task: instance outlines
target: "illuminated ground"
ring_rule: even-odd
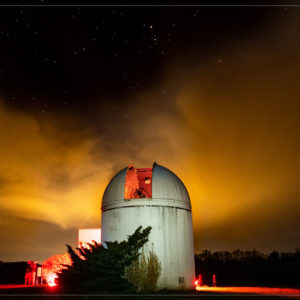
[[[300,297],[300,289],[288,288],[284,288],[262,287],[208,287],[205,286],[201,287],[196,287],[196,290],[205,293],[231,294],[247,294],[268,295],[279,295],[283,296],[285,295],[290,296],[294,295]]]
[[[210,287],[204,286],[202,287],[197,287],[195,292],[189,293],[187,294],[180,292],[180,296],[190,296],[196,293],[200,296],[211,295],[221,295],[228,296],[233,295],[256,296],[287,296],[289,297],[294,296],[300,299],[300,289],[290,288],[259,287]],[[18,285],[0,285],[1,295],[3,292],[11,294],[24,294],[31,293],[43,295],[44,294],[49,294],[60,292],[54,288],[47,286],[40,287],[42,286]],[[155,294],[158,296],[170,296],[173,294],[179,296],[178,291],[174,291],[165,295]],[[135,294],[131,296],[136,296]]]
[[[11,289],[26,288],[31,288],[36,286],[34,285],[30,285],[14,284],[11,284],[7,285],[0,285],[0,289]]]

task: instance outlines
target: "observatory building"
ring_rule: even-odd
[[[166,168],[154,163],[153,168],[135,168],[132,164],[122,170],[113,177],[109,183],[103,195],[102,206],[101,228],[102,232],[101,242],[102,244],[106,241],[121,241],[127,239],[127,236],[132,234],[140,224],[144,228],[148,226],[152,227],[149,239],[148,245],[153,244],[154,250],[160,261],[161,265],[161,274],[158,281],[158,288],[181,289],[188,289],[193,288],[193,283],[195,274],[192,218],[190,198],[184,185],[180,179],[172,172]]]

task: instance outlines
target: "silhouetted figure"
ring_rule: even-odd
[[[202,274],[199,274],[198,281],[198,286],[203,286],[203,278]]]
[[[212,286],[215,287],[216,287],[216,276],[217,275],[213,274],[212,279]]]
[[[25,285],[33,285],[35,284],[36,274],[37,265],[35,261],[28,261],[25,275]]]

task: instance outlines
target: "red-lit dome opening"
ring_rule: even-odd
[[[155,163],[152,168],[135,168],[131,163],[128,167],[123,169],[112,178],[107,187],[104,193],[102,201],[102,211],[112,208],[145,205],[151,205],[172,207],[176,207],[191,210],[190,198],[184,185],[180,179],[170,170]]]
[[[152,198],[152,168],[135,168],[131,163],[127,169],[125,183],[125,187],[124,196],[125,200],[131,199],[146,198]]]

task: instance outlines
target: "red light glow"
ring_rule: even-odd
[[[42,273],[43,281],[47,283],[47,285],[52,287],[56,285],[55,282],[55,278],[57,278],[58,277],[56,273],[66,268],[66,265],[72,265],[72,262],[70,257],[68,253],[63,254],[53,255],[43,262],[43,269]]]
[[[55,282],[55,279],[58,277],[57,274],[53,273],[49,273],[47,276],[47,278],[46,278],[48,286],[53,287],[57,285]]]

